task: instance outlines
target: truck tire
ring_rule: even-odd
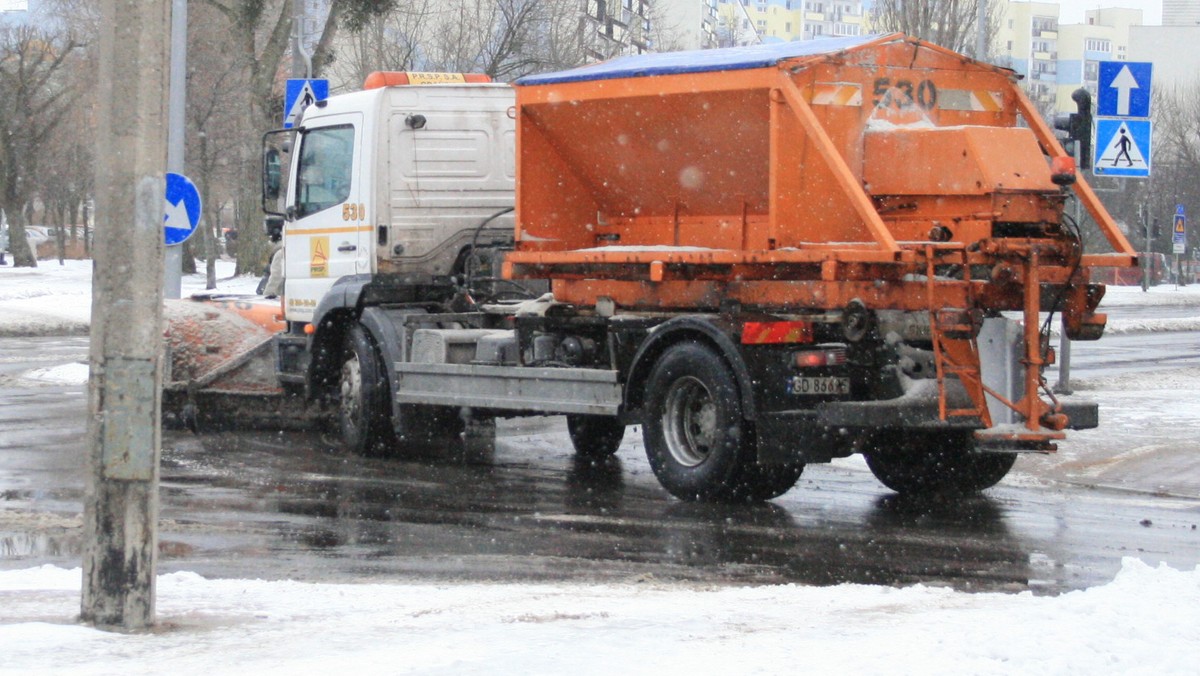
[[[343,344],[342,363],[339,378],[337,416],[339,432],[344,446],[351,452],[361,455],[379,454],[389,449],[393,441],[390,423],[390,405],[386,380],[378,350],[368,332],[356,322],[346,333]]]
[[[621,443],[625,432],[625,426],[617,417],[598,415],[568,414],[567,419],[568,432],[577,455],[586,458],[602,458],[614,455]]]
[[[668,348],[654,366],[647,381],[645,419],[643,425],[644,442],[650,466],[661,484],[669,493],[682,500],[724,502],[737,499],[736,487],[743,470],[743,440],[746,432],[736,380],[728,365],[712,349],[694,342],[684,342]]]
[[[901,494],[962,495],[974,493],[992,487],[1004,478],[1015,462],[1016,453],[976,453],[971,433],[951,432],[904,432],[890,435],[885,439],[872,443],[872,448],[864,453],[867,465],[879,481],[889,488]]]

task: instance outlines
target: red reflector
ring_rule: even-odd
[[[767,344],[812,343],[812,326],[810,322],[800,321],[782,321],[780,322],[747,322],[743,324],[741,340],[742,344]]]
[[[793,353],[794,365],[801,368],[828,366],[840,366],[846,364],[847,360],[846,350],[839,347],[831,347],[827,349],[819,349]]]
[[[824,366],[826,363],[826,355],[822,352],[805,352],[796,354],[796,366],[803,367],[813,367]]]

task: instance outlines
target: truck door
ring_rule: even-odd
[[[319,118],[318,126],[306,126],[297,137],[298,150],[285,238],[285,298],[287,320],[308,321],[318,303],[337,279],[347,276],[370,273],[370,226],[366,219],[362,185],[363,175],[361,114],[352,113]]]

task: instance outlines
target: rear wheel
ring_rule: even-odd
[[[342,363],[339,376],[337,419],[340,435],[344,446],[353,453],[366,455],[379,453],[388,449],[393,440],[390,424],[390,401],[381,359],[373,340],[361,325],[355,324],[346,333],[343,345]]]
[[[880,482],[899,493],[961,495],[973,493],[992,487],[1004,478],[1015,463],[1016,453],[983,453],[975,451],[973,438],[970,433],[956,432],[908,432],[891,434],[873,443],[873,448],[864,453],[868,467]]]
[[[568,432],[577,455],[588,458],[601,458],[613,455],[621,444],[625,431],[625,426],[617,417],[598,415],[568,414],[567,419]]]
[[[646,415],[643,427],[645,445],[650,466],[665,489],[680,500],[727,501],[737,498],[735,488],[743,469],[743,439],[746,428],[735,378],[729,367],[711,348],[688,341],[669,348],[655,365],[648,379],[646,394]]]

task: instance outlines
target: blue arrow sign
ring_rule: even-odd
[[[327,79],[288,79],[286,83],[283,122],[284,128],[291,128],[298,122],[301,114],[306,107],[316,102],[328,98],[329,83]]]
[[[1101,61],[1099,65],[1097,116],[1108,116],[1144,118],[1149,116],[1151,94],[1152,62]]]
[[[1096,175],[1119,177],[1146,178],[1150,175],[1152,127],[1151,121],[1120,118],[1096,118],[1096,148],[1093,170]]]
[[[164,237],[166,245],[178,245],[187,240],[195,231],[201,217],[201,200],[199,192],[193,182],[185,176],[175,173],[167,173],[164,212]]]

